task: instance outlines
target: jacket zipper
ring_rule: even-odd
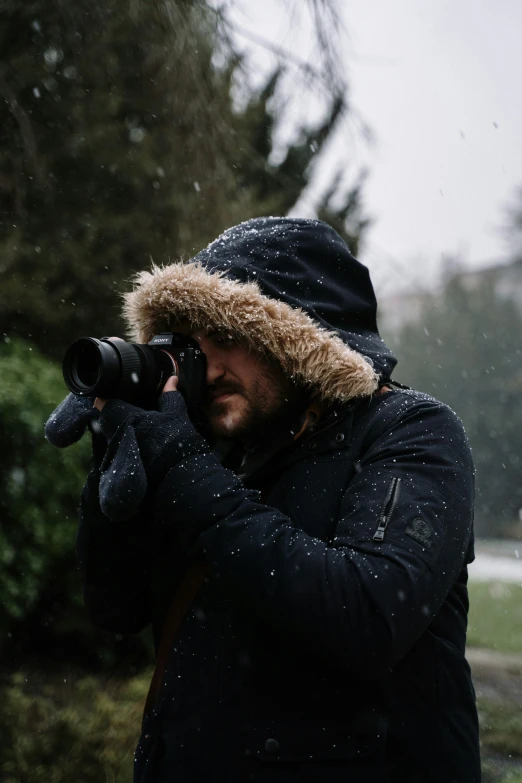
[[[391,480],[389,489],[381,513],[378,526],[373,536],[373,541],[383,541],[388,524],[395,508],[397,504],[400,492],[401,483],[401,479],[397,477],[393,477]]]

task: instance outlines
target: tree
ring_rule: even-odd
[[[481,535],[513,534],[522,506],[522,495],[520,442],[522,431],[522,347],[519,340],[522,329],[522,314],[518,305],[508,296],[498,294],[494,276],[478,273],[466,283],[466,275],[455,274],[447,280],[441,294],[427,298],[422,318],[403,327],[395,340],[399,363],[395,374],[398,379],[438,398],[450,405],[462,418],[472,446],[477,470],[477,532]]]
[[[24,4],[4,1],[0,6],[0,43],[3,54],[0,70],[0,211],[0,305],[2,332],[30,339],[48,356],[60,358],[68,341],[81,334],[121,333],[118,292],[128,287],[132,274],[153,261],[161,263],[192,255],[229,225],[252,216],[288,212],[310,179],[312,164],[335,127],[343,108],[339,97],[332,97],[324,120],[302,130],[279,164],[271,163],[272,135],[277,109],[272,104],[281,71],[277,71],[258,94],[252,94],[242,112],[236,109],[231,94],[241,60],[220,33],[222,22],[206,2],[132,3],[122,0],[94,6],[86,0],[33,0]],[[339,218],[356,245],[367,223],[360,215],[360,192],[356,188],[329,216]],[[222,53],[222,68],[214,65],[217,52]]]
[[[505,233],[509,244],[512,257],[522,261],[522,185],[518,190],[512,204],[509,208],[507,213],[508,217],[508,224]]]
[[[87,469],[88,443],[59,453],[43,440],[43,422],[66,392],[57,363],[68,343],[81,334],[122,334],[118,291],[130,286],[129,278],[153,260],[160,264],[192,255],[227,226],[253,216],[288,213],[310,180],[315,160],[345,112],[341,82],[325,97],[325,110],[318,121],[302,128],[277,163],[273,161],[274,130],[284,110],[277,92],[284,70],[278,67],[263,87],[251,91],[245,81],[242,107],[233,99],[244,64],[230,42],[224,18],[202,0],[136,2],[117,0],[95,5],[84,0],[29,0],[25,3],[0,0],[0,311],[5,341],[0,342],[0,429],[2,433],[0,492],[0,598],[5,611],[0,623],[4,641],[12,631],[17,647],[61,645],[85,632],[86,623],[79,596],[73,548],[79,494]],[[340,198],[328,215],[355,245],[366,225],[358,197]],[[75,654],[111,653],[112,648],[89,628]]]
[[[346,241],[353,255],[358,256],[361,242],[372,221],[364,215],[362,204],[362,191],[366,175],[363,173],[355,185],[346,189],[339,194],[343,173],[339,172],[334,179],[330,187],[323,195],[317,209],[317,217],[330,224]]]

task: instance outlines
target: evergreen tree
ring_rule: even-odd
[[[333,99],[324,122],[303,130],[280,164],[270,163],[275,110],[270,108],[280,75],[278,70],[258,95],[253,95],[242,112],[235,110],[231,94],[239,59],[224,43],[215,13],[203,2],[136,3],[125,0],[93,5],[85,0],[35,0],[22,4],[4,1],[0,5],[0,96],[0,305],[2,332],[30,339],[46,354],[60,359],[67,343],[80,334],[122,333],[117,292],[129,287],[131,274],[153,261],[161,263],[192,255],[227,226],[257,215],[287,213],[309,181],[313,162],[337,123],[343,106]],[[366,222],[356,213],[349,227],[355,244]],[[353,203],[352,195],[337,209],[347,227]],[[222,68],[215,67],[216,52],[224,53]]]
[[[331,185],[323,195],[317,209],[317,216],[332,226],[345,240],[354,256],[358,256],[361,240],[364,236],[372,221],[364,215],[362,204],[362,190],[365,178],[365,173],[361,176],[354,186],[344,190],[340,190],[344,172],[338,172]]]
[[[88,466],[89,440],[61,453],[44,442],[43,423],[66,391],[55,359],[61,359],[66,346],[80,334],[122,334],[118,291],[128,288],[131,275],[153,261],[160,263],[191,256],[225,228],[252,216],[288,213],[310,181],[315,161],[345,111],[341,100],[332,96],[321,121],[302,128],[278,164],[273,162],[274,129],[283,111],[276,94],[284,72],[279,68],[259,91],[249,93],[240,111],[233,99],[242,62],[229,43],[222,19],[204,0],[152,0],[148,3],[120,0],[95,5],[85,0],[0,0],[0,371],[1,491],[0,504],[0,600],[4,608],[2,652],[17,656],[36,644],[38,651],[61,648],[91,661],[102,653],[105,659],[124,649],[143,659],[143,646],[103,640],[88,626],[79,596],[73,546],[79,492]],[[365,227],[358,198],[342,197],[327,217],[355,244]]]
[[[441,294],[427,299],[422,316],[417,322],[404,326],[394,341],[399,361],[396,378],[436,397],[450,405],[463,420],[472,446],[477,470],[477,532],[481,535],[513,535],[522,509],[522,495],[520,441],[522,430],[522,409],[519,402],[522,389],[522,349],[520,341],[522,330],[522,313],[516,303],[507,296],[500,296],[488,276],[476,276],[474,286],[466,286],[464,277],[456,274],[448,280]]]
[[[522,187],[519,187],[514,200],[508,211],[508,225],[506,230],[506,234],[511,251],[511,254],[515,259],[522,260]]]

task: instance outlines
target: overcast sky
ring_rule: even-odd
[[[507,205],[513,202],[516,188],[522,184],[522,0],[338,0],[344,19],[343,45],[353,107],[374,133],[375,143],[369,146],[357,131],[339,133],[329,149],[315,185],[318,190],[337,160],[351,160],[358,165],[367,164],[370,173],[365,190],[366,209],[375,220],[363,257],[378,276],[391,277],[393,272],[401,271],[414,282],[430,280],[448,255],[458,253],[467,266],[483,266],[503,260],[508,250],[502,232]],[[235,12],[240,26],[306,57],[311,53],[307,30],[296,26],[296,13],[302,17],[303,2],[286,5],[295,15],[283,14],[284,0],[240,0]],[[269,55],[246,38],[238,38],[263,70],[274,64]]]

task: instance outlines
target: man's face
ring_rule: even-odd
[[[284,424],[289,415],[297,396],[294,386],[284,375],[278,366],[244,344],[235,340],[225,332],[210,332],[203,329],[190,334],[200,345],[207,358],[207,381],[209,400],[204,409],[212,432],[218,439],[238,439],[249,445],[264,440],[275,427]]]

